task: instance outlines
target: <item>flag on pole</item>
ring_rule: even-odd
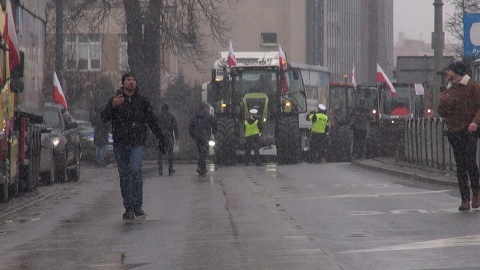
[[[376,67],[377,73],[377,83],[386,83],[391,92],[393,96],[393,97],[397,97],[397,94],[395,89],[391,82],[386,75],[377,62],[377,69]]]
[[[280,45],[279,46],[279,64],[280,70],[287,70],[287,63],[286,56]]]
[[[53,101],[61,105],[68,111],[68,108],[65,96],[61,86],[58,79],[56,72],[54,70],[53,94]]]
[[[353,63],[353,67],[351,75],[351,81],[354,87],[355,87],[357,86],[355,74],[355,66]]]
[[[229,50],[228,57],[227,61],[228,67],[236,66],[237,65],[237,61],[234,54],[233,50],[233,46],[231,40],[229,42]]]
[[[12,8],[10,0],[6,0],[6,9],[4,27],[2,37],[5,42],[8,46],[9,54],[9,66],[11,70],[20,64],[20,56],[18,42],[16,34],[15,23],[14,24],[13,13]]]

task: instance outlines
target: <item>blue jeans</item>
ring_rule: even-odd
[[[125,209],[131,209],[134,207],[141,207],[143,203],[143,185],[142,164],[145,154],[145,150],[144,146],[134,146],[130,147],[118,146],[114,146],[114,153],[116,158],[117,166],[119,173],[121,193]]]
[[[97,145],[96,148],[96,164],[97,166],[101,166],[106,165],[105,161],[105,157],[106,153],[107,145]]]

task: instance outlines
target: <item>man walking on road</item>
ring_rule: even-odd
[[[365,99],[361,98],[358,102],[358,104],[354,107],[350,113],[350,116],[352,120],[350,126],[353,132],[353,139],[352,160],[359,159],[363,159],[364,157],[365,141],[370,122],[372,118],[369,111],[365,106]]]
[[[101,117],[104,122],[112,121],[113,144],[120,180],[120,185],[125,211],[123,215],[123,219],[132,220],[137,216],[142,216],[146,214],[142,208],[143,200],[143,185],[142,164],[145,154],[145,144],[147,137],[147,124],[159,141],[159,149],[165,153],[166,149],[164,136],[148,99],[140,95],[137,87],[135,74],[129,72],[122,75],[122,87],[118,89],[116,95],[109,100],[105,108],[101,113]]]
[[[448,83],[445,91],[440,94],[440,103],[438,109],[439,115],[445,118],[448,140],[452,147],[457,168],[457,174],[458,184],[462,201],[459,207],[459,211],[466,211],[470,210],[470,186],[473,198],[471,203],[471,207],[476,208],[480,207],[480,197],[479,170],[476,161],[476,154],[478,138],[476,133],[480,120],[480,86],[467,75],[467,67],[463,62],[455,61],[437,73],[444,75]]]
[[[159,116],[159,121],[160,125],[165,137],[167,145],[168,165],[168,174],[171,175],[176,171],[173,169],[174,151],[174,147],[178,142],[178,128],[176,118],[169,112],[169,108],[168,104],[163,104],[161,107],[161,112]],[[163,175],[163,155],[162,151],[158,151],[158,157],[159,175]]]
[[[105,162],[106,151],[108,143],[109,131],[109,125],[101,120],[100,114],[101,110],[99,107],[96,107],[92,116],[90,120],[92,125],[94,129],[94,144],[96,148],[96,167],[106,167],[107,165],[106,160]]]
[[[216,133],[217,127],[215,118],[209,114],[209,105],[205,103],[201,103],[198,107],[197,111],[193,117],[191,118],[188,126],[188,130],[189,134],[195,141],[196,145],[198,149],[198,167],[196,171],[198,172],[200,176],[204,176],[207,172],[206,165],[206,158],[208,150],[208,143],[211,138],[211,135]]]

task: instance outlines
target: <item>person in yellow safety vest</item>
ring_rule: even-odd
[[[262,125],[257,116],[258,110],[256,109],[249,109],[250,117],[246,119],[244,123],[245,128],[246,146],[245,144],[246,149],[245,156],[245,165],[248,167],[251,153],[253,149],[255,156],[256,166],[261,166],[259,150],[260,146],[260,134],[262,130]]]
[[[319,104],[317,112],[313,111],[306,115],[306,120],[312,122],[311,130],[310,143],[310,156],[309,161],[319,163],[326,163],[326,159],[328,147],[328,140],[327,135],[329,127],[328,121],[327,110],[324,104]]]

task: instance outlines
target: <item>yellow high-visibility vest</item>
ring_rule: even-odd
[[[325,133],[326,127],[328,124],[328,116],[322,113],[316,113],[317,120],[313,123],[312,124],[311,131],[315,133]],[[313,116],[313,114],[309,116],[310,121],[312,120]]]
[[[247,123],[249,122],[245,120],[245,137],[246,137],[258,134],[260,133],[258,125],[258,120],[256,120],[251,124]]]

